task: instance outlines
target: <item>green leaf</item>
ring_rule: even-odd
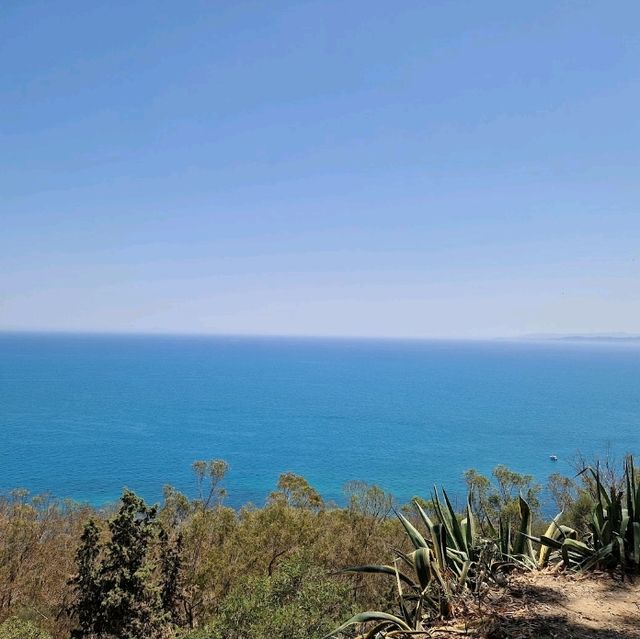
[[[459,549],[466,549],[466,543],[465,536],[463,535],[461,527],[455,512],[444,488],[442,491],[449,513],[449,519],[451,523],[452,533],[452,543]]]
[[[431,553],[429,549],[425,548],[420,548],[415,551],[414,556],[415,567],[422,593],[430,584],[432,579],[431,562]]]
[[[559,549],[561,548],[561,542],[556,541],[558,536],[562,535],[562,531],[559,527],[558,523],[563,513],[561,512],[556,515],[549,525],[544,535],[540,537],[541,546],[538,557],[538,567],[542,568],[547,564],[550,552],[552,548]]]
[[[519,495],[519,501],[521,517],[521,521],[519,533],[515,540],[513,551],[513,555],[526,555],[533,559],[534,555],[533,548],[530,542],[532,541],[526,537],[531,535],[531,511],[527,502]]]
[[[428,530],[431,530],[433,523],[424,510],[418,502],[414,500],[414,504],[419,514],[426,526]]]
[[[386,621],[396,626],[401,630],[411,631],[411,627],[408,625],[401,619],[393,615],[387,613],[375,611],[368,611],[357,614],[342,625],[327,635],[322,639],[328,639],[356,624],[360,624],[372,621]]]
[[[434,524],[432,531],[432,535],[433,547],[436,563],[439,569],[443,574],[446,570],[447,565],[446,556],[445,533],[443,524]]]
[[[562,545],[563,548],[566,548],[584,556],[589,556],[594,554],[594,550],[584,543],[580,541],[571,539],[565,539]]]
[[[403,525],[411,541],[415,548],[427,548],[428,546],[426,541],[419,531],[400,513],[396,513],[398,517]]]
[[[473,514],[471,506],[470,497],[469,495],[467,501],[466,515],[467,525],[466,530],[467,536],[466,540],[467,552],[474,546],[476,542],[477,532],[477,527],[474,514]]]
[[[409,577],[401,572],[397,571],[393,566],[385,565],[364,565],[358,566],[348,567],[339,571],[339,573],[352,574],[358,573],[375,574],[384,574],[396,577],[396,572],[400,579],[412,587],[416,587],[415,582]]]

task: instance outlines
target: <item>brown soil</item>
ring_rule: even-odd
[[[492,639],[640,639],[640,578],[633,582],[603,573],[580,575],[546,572],[512,576],[507,587],[500,592],[490,593],[487,598],[487,610],[490,618],[479,635]]]
[[[503,587],[488,589],[480,602],[468,600],[456,610],[456,620],[416,636],[434,639],[454,638],[466,636],[475,639],[640,639],[640,578],[623,580],[620,576],[600,572],[581,574],[545,571],[511,575]]]

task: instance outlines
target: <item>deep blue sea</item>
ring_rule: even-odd
[[[473,467],[487,472],[500,462],[544,480],[552,471],[571,472],[569,461],[579,449],[588,455],[611,446],[614,453],[640,452],[640,345],[554,342],[468,342],[263,338],[0,334],[0,488],[22,487],[97,504],[115,500],[125,485],[156,501],[167,483],[193,494],[190,464],[197,458],[224,458],[232,466],[226,483],[231,504],[262,503],[284,470],[302,474],[327,498],[340,501],[344,483],[355,478],[380,485],[404,501],[417,494],[427,495],[434,481],[459,491],[464,470]]]

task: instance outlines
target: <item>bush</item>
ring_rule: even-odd
[[[189,639],[311,639],[323,637],[335,626],[336,622],[352,611],[349,601],[349,588],[344,582],[328,576],[325,572],[310,563],[309,559],[303,555],[295,555],[284,561],[271,576],[248,578],[233,589],[222,603],[218,614],[212,624],[189,634]]]
[[[0,639],[50,639],[50,635],[45,631],[30,621],[21,620],[15,616],[4,621],[0,626]]]

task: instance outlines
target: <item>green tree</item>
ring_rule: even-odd
[[[381,521],[387,518],[393,509],[394,503],[393,496],[389,493],[385,492],[382,488],[376,485],[370,485],[365,482],[356,480],[348,482],[344,487],[343,491],[347,498],[349,511],[353,514],[359,514],[363,516],[377,521]]]
[[[146,505],[143,500],[129,490],[125,490],[121,499],[122,504],[117,514],[108,524],[111,538],[107,545],[104,559],[100,571],[100,580],[104,624],[97,627],[103,634],[114,635],[120,639],[142,639],[158,636],[165,618],[161,603],[160,590],[153,582],[154,563],[149,551],[157,531],[156,517],[157,509]]]
[[[481,525],[486,518],[492,521],[495,525],[498,519],[508,520],[514,525],[518,525],[520,518],[519,495],[527,501],[535,519],[539,516],[540,506],[539,495],[542,487],[534,481],[531,475],[517,473],[503,465],[497,465],[492,472],[493,482],[485,476],[473,469],[467,470],[464,475],[473,511],[479,515]]]
[[[296,508],[312,510],[322,510],[324,507],[324,501],[320,495],[308,482],[304,477],[288,472],[280,475],[277,486],[278,490],[272,493],[269,498],[270,501],[283,501],[286,505]]]
[[[226,461],[218,459],[208,461],[198,460],[192,464],[192,468],[195,474],[199,496],[199,505],[205,510],[213,506],[221,506],[227,491],[221,485],[229,469],[229,465]]]
[[[160,542],[161,600],[163,610],[168,614],[173,624],[177,626],[181,625],[184,615],[183,605],[185,601],[183,561],[183,534],[178,533],[173,542],[164,527],[160,532],[159,538]]]
[[[72,609],[76,613],[79,626],[72,635],[77,639],[116,637],[120,639],[153,639],[162,636],[175,612],[180,582],[180,570],[179,547],[170,550],[168,536],[160,540],[160,562],[158,558],[158,534],[157,509],[146,505],[144,501],[129,490],[124,490],[118,513],[108,522],[109,540],[104,546],[99,543],[99,532],[94,522],[90,521],[85,528],[76,557],[78,572],[71,582],[77,596]]]
[[[89,637],[94,633],[94,629],[102,624],[101,590],[98,563],[98,558],[101,550],[98,527],[92,518],[85,526],[81,539],[80,545],[76,553],[76,562],[78,573],[69,582],[77,594],[72,610],[77,615],[79,627],[72,632],[72,637],[77,638]]]

